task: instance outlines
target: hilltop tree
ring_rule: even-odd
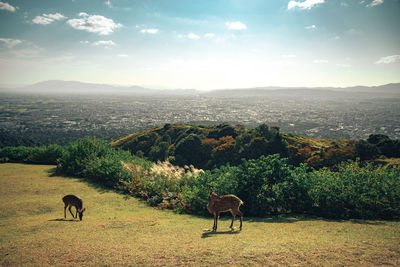
[[[355,149],[356,157],[359,157],[362,161],[366,160],[375,159],[379,154],[379,152],[376,146],[376,145],[370,143],[364,140],[361,140],[355,144]]]
[[[186,137],[179,141],[180,142],[176,145],[175,152],[175,163],[181,166],[188,165],[192,164],[198,168],[202,168],[207,161],[208,160],[204,152],[201,140],[196,134],[191,134]]]

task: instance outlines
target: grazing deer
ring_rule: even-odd
[[[226,212],[230,211],[232,215],[232,222],[230,227],[232,230],[233,223],[236,215],[240,215],[240,231],[242,228],[242,221],[243,215],[239,208],[244,202],[234,195],[227,195],[219,196],[213,192],[209,194],[207,208],[210,213],[214,215],[214,222],[213,231],[217,231],[217,223],[220,212]]]
[[[77,214],[79,213],[79,219],[82,220],[83,214],[83,212],[87,209],[83,208],[82,210],[83,204],[82,199],[74,195],[66,195],[62,199],[65,205],[64,208],[64,218],[66,218],[66,208],[68,207],[69,210],[74,219],[77,218]],[[71,210],[71,208],[73,205],[76,209],[76,212],[75,217]]]

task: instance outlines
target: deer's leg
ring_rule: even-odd
[[[220,214],[219,213],[219,212],[216,213],[215,222],[215,232],[217,229],[218,219]]]
[[[239,210],[238,209],[238,214],[240,217],[240,229],[242,229],[242,225],[243,213]]]
[[[232,221],[230,227],[232,229],[234,221],[236,214],[235,212],[231,211],[232,217]]]
[[[66,209],[68,205],[65,205],[64,208],[64,219],[66,219]]]
[[[213,214],[214,218],[213,231],[216,231],[216,224],[217,218],[217,214],[214,212]]]
[[[68,210],[69,210],[73,218],[75,218],[75,217],[71,210],[72,206],[69,206]]]
[[[75,218],[77,218],[78,212],[78,208],[76,207],[75,206],[76,210]]]

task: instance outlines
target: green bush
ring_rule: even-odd
[[[208,194],[213,191],[219,194],[235,194],[243,200],[245,204],[242,209],[246,214],[256,216],[262,216],[273,213],[283,213],[297,211],[302,211],[307,207],[311,206],[307,193],[307,185],[305,182],[307,178],[307,168],[305,164],[300,167],[295,169],[287,164],[287,160],[279,158],[279,155],[271,155],[266,157],[264,156],[256,160],[243,161],[239,166],[224,166],[218,169],[204,172],[196,178],[192,178],[183,188],[181,196],[188,210],[196,213],[203,214],[207,212],[206,207]]]
[[[50,146],[34,147],[27,147],[23,146],[15,147],[7,147],[0,149],[0,158],[4,158],[4,162],[10,161],[8,162],[34,163],[35,164],[57,164],[59,158],[61,158],[64,151],[64,147],[57,145],[48,145]]]
[[[400,170],[391,168],[375,167],[371,165],[361,167],[355,162],[342,164],[337,172],[333,172],[326,169],[321,170],[310,173],[310,183],[312,186],[308,193],[314,204],[315,210],[318,214],[331,217],[350,218],[392,218],[400,215]]]
[[[207,214],[208,212],[206,208],[208,200],[209,193],[213,191],[219,194],[237,194],[238,182],[238,174],[237,176],[238,167],[231,167],[230,165],[215,169],[206,171],[204,173],[200,173],[198,177],[190,177],[185,185],[182,186],[182,190],[180,197],[185,208],[189,212],[199,214]]]
[[[391,168],[375,167],[371,165],[360,167],[358,162],[351,162],[340,165],[338,171],[334,172],[327,169],[313,170],[309,169],[305,163],[296,168],[287,164],[287,160],[280,158],[277,154],[253,160],[244,161],[236,167],[226,166],[205,172],[198,177],[189,179],[188,183],[184,185],[180,196],[186,211],[199,214],[207,213],[206,207],[208,194],[213,191],[219,194],[235,194],[245,202],[242,209],[247,216],[263,216],[272,214],[293,213],[307,213],[325,217],[342,218],[398,218],[400,214],[400,170]]]
[[[97,139],[86,138],[80,141],[72,143],[66,147],[65,151],[60,159],[61,172],[65,174],[70,175],[87,178],[106,187],[120,187],[131,179],[129,172],[123,167],[122,162],[133,162],[143,166],[145,161],[136,157],[131,155],[129,152],[112,148],[110,144],[101,141]]]
[[[92,160],[88,162],[83,172],[83,176],[107,187],[114,187],[124,182],[129,181],[130,177],[129,173],[122,166],[121,160],[117,158],[110,156],[104,156]]]

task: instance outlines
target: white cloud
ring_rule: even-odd
[[[11,12],[15,12],[18,8],[19,7],[15,7],[5,2],[1,2],[0,0],[0,10],[6,10]]]
[[[31,21],[36,24],[47,25],[53,23],[54,21],[58,21],[66,18],[65,16],[59,13],[54,13],[56,14],[42,14],[42,16],[37,16]]]
[[[112,4],[110,0],[107,0],[107,2],[106,0],[104,4],[111,8],[112,6]]]
[[[100,40],[102,41],[97,41],[93,43],[92,44],[92,45],[97,46],[103,45],[104,46],[113,46],[116,44],[111,40],[106,41],[104,40]]]
[[[0,37],[0,42],[2,42],[6,44],[9,48],[12,48],[17,45],[21,43],[22,43],[22,41],[17,39],[1,38]]]
[[[288,4],[288,10],[291,9],[297,8],[302,9],[310,9],[314,7],[315,5],[324,3],[326,1],[324,0],[306,0],[302,2],[291,0]]]
[[[89,15],[84,12],[82,12],[77,15],[83,18],[75,19],[70,19],[66,22],[72,27],[78,30],[83,30],[101,35],[106,35],[111,34],[114,30],[123,26],[122,24],[116,23],[113,20],[100,15]]]
[[[319,64],[325,64],[329,62],[328,60],[322,59],[317,59],[313,61],[314,63]]]
[[[284,58],[296,58],[296,55],[290,54],[285,54],[281,56]]]
[[[200,39],[200,36],[197,35],[193,33],[189,33],[187,36],[188,38],[193,39]]]
[[[125,54],[119,54],[116,56],[124,58],[129,57],[129,55]]]
[[[31,42],[24,40],[12,39],[4,38],[0,38],[0,42],[2,42],[10,48],[10,52],[12,56],[20,58],[31,58],[36,56],[44,50],[40,47]]]
[[[215,33],[207,33],[203,35],[205,36],[203,37],[207,38],[211,38],[215,37]]]
[[[342,2],[341,1],[340,6],[348,7],[350,5],[346,2]]]
[[[67,18],[63,15],[59,13],[54,13],[56,14],[43,14],[43,16],[45,16],[49,18],[55,20],[59,20]]]
[[[247,29],[246,25],[240,22],[241,21],[231,22],[227,21],[225,24],[229,29],[236,30],[243,30]]]
[[[393,63],[400,62],[400,55],[392,55],[390,56],[382,57],[374,63],[377,64],[389,64]]]
[[[86,40],[84,41],[80,41],[81,44],[88,44],[90,42]]]
[[[311,26],[306,26],[305,29],[309,30],[313,30],[317,29],[317,26],[315,25],[309,25]]]
[[[144,29],[140,31],[142,32],[141,33],[156,34],[160,31],[157,29]]]
[[[372,7],[377,6],[383,4],[384,0],[374,0],[369,4],[368,3],[367,7]]]

